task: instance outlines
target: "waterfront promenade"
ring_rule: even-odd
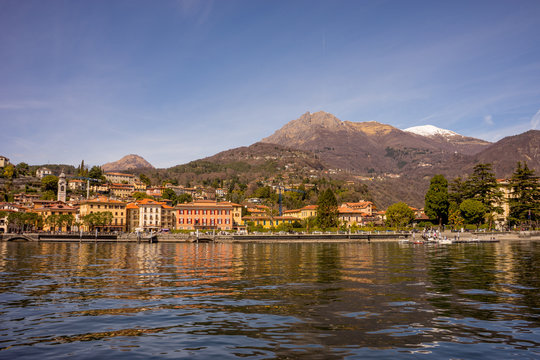
[[[410,232],[363,232],[359,233],[318,233],[314,234],[292,233],[268,233],[246,234],[207,234],[201,233],[197,235],[191,234],[181,234],[161,233],[157,235],[157,242],[168,243],[184,243],[207,242],[225,243],[238,242],[259,242],[263,243],[270,242],[369,242],[410,240],[415,238],[419,239],[421,235],[418,233],[414,234]],[[52,242],[128,242],[135,243],[148,241],[134,233],[115,234],[101,233],[94,234],[90,233],[81,234],[73,233],[68,234],[62,233],[55,234],[49,233],[9,233],[0,235],[0,241]],[[540,232],[497,232],[489,233],[482,232],[478,233],[459,233],[459,238],[464,240],[473,238],[486,239],[495,238],[499,240],[510,240],[521,239],[540,240]],[[441,233],[450,239],[456,238],[458,233],[448,232]]]

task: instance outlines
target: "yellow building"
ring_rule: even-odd
[[[114,183],[109,185],[109,191],[110,195],[111,195],[118,198],[124,198],[124,199],[129,197],[134,193],[135,189],[134,185],[130,184],[126,184]]]
[[[285,223],[291,224],[300,219],[290,216],[274,216],[276,217],[268,216],[244,216],[242,219],[244,225],[247,226],[251,223],[255,226],[261,226],[266,229],[271,229],[272,227],[276,227]]]
[[[129,174],[120,173],[112,172],[106,172],[108,173],[104,173],[104,175],[107,181],[111,183],[124,183],[133,184],[136,180],[136,179],[135,175]]]
[[[111,223],[101,227],[105,230],[116,231],[126,231],[126,203],[118,200],[113,200],[103,196],[81,202],[79,211],[81,220],[88,214],[102,212],[112,212],[112,219]],[[86,223],[83,227],[85,231],[90,231]]]
[[[355,225],[364,225],[368,222],[373,222],[374,207],[373,203],[369,201],[359,201],[361,202],[352,203],[350,202],[341,204],[338,208],[338,216],[340,223],[348,227]]]
[[[316,217],[317,213],[318,205],[309,205],[300,209],[290,210],[284,211],[283,213],[284,215],[293,217],[297,219],[303,220],[307,219],[311,217]]]
[[[512,189],[510,185],[510,181],[507,179],[497,179],[498,189],[503,194],[503,198],[501,202],[498,202],[492,205],[497,207],[501,207],[503,211],[501,214],[495,213],[494,214],[495,223],[498,228],[502,228],[508,221],[510,213],[510,200],[512,196]]]
[[[78,210],[76,207],[71,206],[59,201],[50,201],[52,202],[36,204],[34,208],[30,211],[36,213],[43,218],[43,231],[71,231],[75,224]],[[59,216],[61,215],[68,215],[62,220]]]

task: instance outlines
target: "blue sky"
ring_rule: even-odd
[[[139,1],[133,0],[39,1],[0,0],[0,153],[15,163],[24,161],[30,164],[63,163],[78,165],[83,158],[87,164],[102,164],[132,153],[139,154],[157,167],[169,167],[258,141],[307,111],[327,111],[346,121],[378,121],[401,128],[430,124],[491,141],[540,127],[540,1],[335,1],[181,0]]]

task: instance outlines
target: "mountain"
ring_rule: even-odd
[[[316,113],[305,113],[300,118],[291,121],[278,130],[272,135],[263,139],[262,142],[278,144],[284,146],[314,152],[328,168],[338,168],[363,173],[401,173],[427,167],[431,168],[443,164],[457,154],[466,156],[475,154],[487,147],[490,143],[482,140],[446,133],[435,132],[427,135],[422,135],[409,131],[403,131],[392,126],[375,122],[358,122],[342,121],[331,114],[321,111]]]
[[[199,183],[216,179],[229,179],[237,177],[246,183],[263,178],[273,177],[279,174],[284,178],[298,177],[298,181],[302,180],[314,171],[322,171],[324,167],[315,154],[274,144],[269,144],[259,142],[247,147],[241,147],[221,152],[213,156],[170,168],[161,170],[159,175],[163,178],[175,179],[180,183]],[[148,174],[152,179],[157,174]]]
[[[342,121],[331,114],[321,111],[316,113],[305,113],[299,118],[291,121],[273,134],[250,146],[231,149],[206,158],[170,168],[149,172],[140,170],[159,183],[166,179],[174,179],[183,184],[211,183],[221,179],[236,179],[252,188],[256,188],[259,181],[273,179],[287,183],[300,183],[307,179],[333,178],[361,186],[367,186],[370,195],[378,207],[383,209],[395,202],[402,201],[419,208],[424,206],[424,199],[431,177],[436,174],[442,174],[449,180],[459,176],[465,177],[472,173],[473,167],[479,163],[493,163],[497,178],[509,177],[515,169],[517,160],[526,161],[530,167],[540,174],[540,131],[532,130],[522,134],[505,138],[493,144],[482,140],[464,136],[451,131],[430,126],[425,126],[401,130],[392,126],[376,122],[360,122]]]
[[[475,163],[492,163],[494,170],[499,177],[509,177],[516,168],[517,161],[526,162],[531,169],[535,169],[537,173],[540,173],[540,130],[531,130],[518,135],[505,137],[479,153],[475,157]]]
[[[149,168],[154,168],[152,165],[139,155],[131,154],[125,156],[119,160],[114,162],[110,162],[102,165],[102,169],[104,172],[117,171],[123,171],[136,169]]]

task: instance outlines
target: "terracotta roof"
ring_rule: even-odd
[[[124,205],[126,203],[119,200],[115,200],[102,196],[100,196],[100,197],[83,201],[82,203],[112,203]]]
[[[298,221],[299,219],[295,217],[289,216],[277,216],[272,219],[279,220],[293,220]]]
[[[145,198],[140,200],[139,200],[136,202],[140,205],[159,205],[164,204],[159,202],[158,202],[152,199]]]
[[[215,207],[226,208],[230,208],[232,207],[231,203],[223,202],[218,203],[218,202],[211,200],[196,200],[196,201],[189,203],[179,204],[175,207],[178,208],[183,208],[188,207],[192,208],[201,207]]]
[[[248,216],[250,215],[242,217],[242,220],[272,220],[272,217],[268,216]]]
[[[340,207],[339,209],[338,207],[338,212],[343,214],[347,213],[360,214],[366,214],[366,212],[361,210],[348,208]]]
[[[352,202],[348,202],[344,204],[350,207],[359,207],[363,208],[367,207],[371,205],[373,205],[373,203],[369,201],[362,201],[354,203]]]
[[[286,210],[282,212],[284,213],[294,213],[302,211],[299,209],[297,210]]]
[[[135,175],[122,173],[111,172],[107,172],[103,174],[106,176],[109,175],[116,176],[120,176],[135,177]]]

